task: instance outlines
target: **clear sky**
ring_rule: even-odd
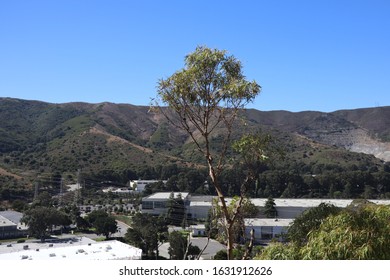
[[[148,106],[151,98],[156,96],[156,87],[158,80],[169,76],[184,66],[184,56],[200,45],[226,50],[243,62],[245,74],[249,80],[256,80],[263,88],[262,93],[250,107],[262,110],[286,110],[293,111],[314,110],[330,112],[336,110],[390,105],[390,1],[294,0],[213,1],[209,0],[184,1],[76,0],[0,0],[0,97],[10,97],[59,103],[78,101],[97,103],[104,101]]]

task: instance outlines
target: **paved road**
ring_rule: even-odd
[[[210,239],[210,241],[208,245],[203,253],[201,257],[201,259],[212,259],[212,258],[217,252],[226,248],[227,247],[214,240]],[[202,250],[206,244],[207,242],[207,238],[196,238],[192,237],[190,241],[191,242],[193,246],[197,246]],[[168,259],[169,259],[168,249],[169,247],[169,243],[165,243],[159,247],[159,255]]]
[[[117,222],[118,231],[115,233],[111,234],[110,238],[111,237],[124,237],[129,227],[128,225],[120,221],[116,220]],[[86,238],[94,239],[98,239],[103,237],[105,236],[99,235],[101,236],[94,234],[96,233],[81,233],[77,235],[88,237]]]
[[[129,227],[128,225],[120,221],[116,220],[117,222],[118,231],[116,233],[112,234],[112,237],[124,237]]]

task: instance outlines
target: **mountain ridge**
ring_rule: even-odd
[[[172,126],[160,115],[150,112],[150,107],[107,102],[97,103],[73,102],[59,104],[10,98],[0,98],[0,118],[3,120],[0,125],[0,167],[8,171],[31,169],[36,171],[77,169],[82,168],[94,172],[105,169],[115,169],[138,168],[143,165],[151,165],[175,163],[191,166],[202,166],[202,157],[196,153],[188,135]],[[261,129],[267,132],[272,131],[284,141],[283,145],[292,152],[306,154],[305,161],[312,152],[307,150],[320,145],[329,150],[348,151],[373,155],[383,161],[390,161],[390,106],[344,110],[327,113],[315,111],[290,112],[285,110],[271,111],[261,111],[254,109],[246,109],[242,111],[242,116],[247,124],[247,128],[238,125],[235,131],[237,135],[246,131]],[[219,140],[217,134],[215,140]]]

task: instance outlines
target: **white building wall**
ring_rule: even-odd
[[[308,209],[308,207],[287,207],[283,206],[285,207],[275,207],[277,211],[277,218],[286,219],[291,219],[295,218],[301,214],[304,211]]]
[[[191,203],[188,209],[188,213],[190,213],[192,218],[195,219],[206,219],[208,215],[208,213],[211,208],[211,206],[209,205],[195,205]]]
[[[148,184],[156,183],[162,181],[165,185],[167,181],[165,180],[133,180],[135,181],[130,181],[130,187],[131,189],[135,189],[136,192],[143,192]]]
[[[293,219],[259,219],[255,218],[253,219],[245,219],[245,232],[248,239],[250,238],[250,231],[254,228],[254,234],[255,242],[259,242],[268,241],[275,238],[281,241],[283,234],[287,233],[288,227],[293,221]]]

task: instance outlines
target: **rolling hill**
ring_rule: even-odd
[[[11,178],[26,178],[45,173],[74,173],[79,169],[92,174],[105,174],[114,173],[126,181],[130,175],[135,176],[139,170],[148,166],[162,166],[173,164],[197,168],[204,164],[200,155],[196,152],[187,135],[167,123],[163,116],[151,112],[149,107],[124,104],[102,103],[98,104],[78,103],[55,104],[37,101],[31,101],[9,98],[0,98],[0,164],[1,172]],[[328,113],[309,111],[295,113],[284,111],[271,111],[267,112],[250,109],[243,111],[242,115],[247,124],[244,129],[239,123],[235,131],[236,137],[244,131],[261,129],[277,138],[288,156],[289,160],[301,166],[303,171],[316,165],[325,165],[329,167],[352,165],[359,167],[364,165],[381,166],[384,161],[390,161],[390,107],[379,107],[351,110],[345,110]]]

